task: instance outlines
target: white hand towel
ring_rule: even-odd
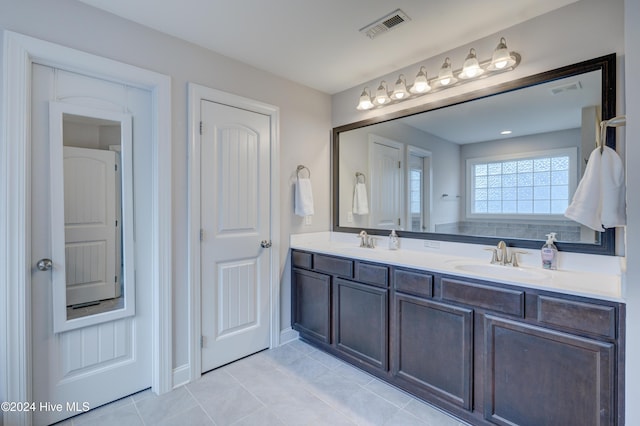
[[[609,228],[626,225],[625,178],[623,164],[618,154],[612,149],[606,146],[602,152],[601,173],[601,188],[602,196],[601,201],[602,205],[601,210],[601,222],[604,228]]]
[[[294,210],[296,215],[301,216],[309,216],[314,214],[314,207],[311,182],[309,178],[298,178],[295,187],[295,206]]]
[[[352,209],[354,214],[363,215],[369,214],[368,200],[366,186],[363,182],[357,182],[354,189],[353,204]]]
[[[601,209],[602,205],[601,194],[601,167],[602,157],[600,153],[600,149],[596,148],[590,155],[585,172],[576,190],[571,203],[566,210],[564,215],[568,218],[573,220],[597,231],[603,232],[601,217]]]

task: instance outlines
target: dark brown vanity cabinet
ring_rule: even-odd
[[[389,267],[320,254],[292,251],[292,317],[293,327],[304,339],[322,344],[324,348],[361,367],[375,374],[379,373],[383,375],[388,371],[388,307],[389,303],[388,276]]]
[[[292,254],[293,274],[293,326],[308,341],[453,414],[474,425],[624,425],[624,304],[505,284],[305,252],[294,250]]]
[[[331,340],[331,277],[327,275],[305,270],[294,268],[292,271],[292,294],[293,298],[292,311],[293,328],[306,338],[312,340],[323,343],[329,344]]]
[[[577,425],[581,426],[596,425],[615,425],[615,345],[610,342],[605,342],[487,315],[485,319],[486,351],[484,374],[485,392],[484,410],[486,419],[501,425]]]
[[[473,310],[404,294],[396,293],[394,299],[394,327],[392,336],[392,374],[403,386],[421,396],[432,394],[467,410],[471,409],[472,376],[473,368]]]
[[[359,363],[364,363],[382,371],[388,371],[388,290],[381,287],[335,278],[334,283],[334,305],[335,347]]]

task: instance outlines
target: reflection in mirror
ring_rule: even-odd
[[[54,320],[57,325],[56,332],[114,319],[114,315],[123,316],[131,315],[133,308],[133,277],[130,272],[133,260],[131,256],[132,243],[131,226],[132,209],[131,200],[132,190],[130,158],[131,136],[130,116],[99,111],[52,102],[50,120],[61,125],[59,134],[52,125],[52,158],[51,162],[52,174],[61,178],[52,189],[52,208],[57,196],[63,200],[55,210],[56,223],[52,223],[54,239],[54,257],[59,264],[64,258],[64,270],[54,271]],[[62,246],[56,244],[55,231],[62,224]],[[56,246],[63,250],[56,254]],[[57,315],[61,321],[55,321]]]
[[[422,112],[414,111],[334,128],[334,230],[351,232],[363,229],[385,234],[392,229],[400,230],[402,236],[489,244],[498,239],[508,240],[511,246],[539,248],[549,232],[557,232],[561,250],[613,254],[613,229],[601,234],[565,218],[563,214],[571,200],[591,151],[596,147],[600,120],[614,115],[611,88],[615,88],[613,71],[615,55],[605,57],[526,78],[467,99],[455,99]],[[358,214],[352,202],[357,172],[367,176],[370,208],[367,214]]]

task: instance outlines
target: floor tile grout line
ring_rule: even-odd
[[[214,426],[217,426],[217,424],[213,418],[211,418],[211,417],[198,398],[191,391],[186,384],[182,386],[184,386],[186,391],[188,392],[195,401],[197,405],[211,421]]]

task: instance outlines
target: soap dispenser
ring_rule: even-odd
[[[392,230],[390,235],[389,236],[389,250],[397,250],[399,247],[399,239],[395,231],[396,230]]]
[[[546,235],[547,239],[541,250],[542,265],[543,269],[557,270],[557,262],[558,252],[557,248],[554,243],[556,241],[556,233],[552,232]]]

